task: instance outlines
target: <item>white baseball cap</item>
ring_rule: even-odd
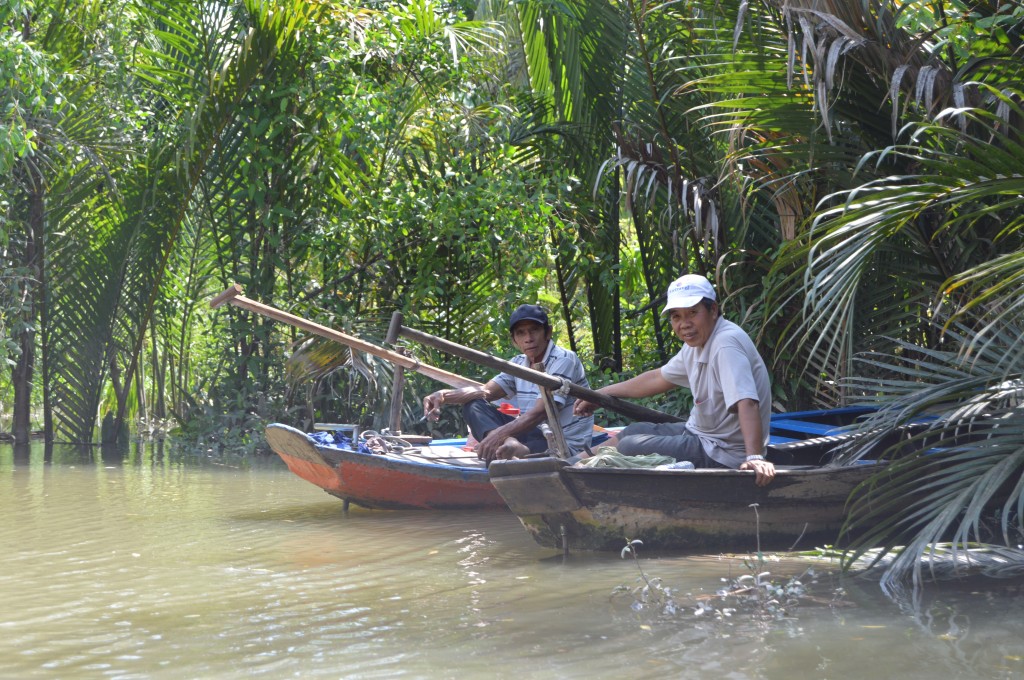
[[[702,299],[707,298],[713,301],[717,300],[715,290],[711,284],[705,277],[694,274],[689,274],[676,279],[667,289],[667,303],[662,313],[668,313],[671,309],[690,308],[698,304]]]

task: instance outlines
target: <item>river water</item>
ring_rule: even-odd
[[[764,567],[766,581],[793,591],[791,600],[716,595],[752,569],[743,556],[665,556],[573,555],[569,559],[534,544],[510,512],[383,512],[351,508],[291,474],[276,458],[247,461],[177,458],[150,447],[132,449],[126,457],[33,449],[19,454],[0,446],[0,678],[728,678],[1024,678],[1024,586],[1021,581],[976,578],[930,586],[916,606],[884,596],[873,580],[837,576],[827,564],[772,558]],[[656,586],[644,597],[641,571]]]

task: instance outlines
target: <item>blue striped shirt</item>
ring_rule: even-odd
[[[573,415],[573,407],[576,400],[574,396],[553,394],[554,400],[559,407],[559,420],[570,452],[575,453],[590,445],[594,423],[593,416],[580,417]],[[559,347],[550,340],[542,360],[547,374],[565,379],[578,386],[590,388],[582,363],[574,352]],[[492,379],[501,387],[511,402],[523,413],[531,409],[540,395],[540,387],[531,382],[503,372]],[[511,363],[530,368],[527,358],[523,353],[511,359]]]

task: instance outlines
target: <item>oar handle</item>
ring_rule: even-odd
[[[233,284],[227,289],[213,298],[210,302],[210,306],[212,309],[216,309],[226,303],[228,303],[236,297],[242,295],[243,291],[242,287],[238,283]]]

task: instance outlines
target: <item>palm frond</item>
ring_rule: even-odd
[[[848,464],[890,438],[889,432],[905,432],[885,452],[894,459],[858,496],[852,506],[848,528],[856,535],[847,560],[852,561],[874,548],[904,546],[888,568],[892,579],[911,572],[919,579],[921,565],[914,560],[939,541],[952,541],[954,550],[971,542],[1000,542],[1015,546],[1024,530],[1024,358],[1018,346],[1019,328],[1007,327],[998,336],[999,340],[976,352],[971,341],[975,331],[962,327],[945,330],[945,349],[931,349],[905,342],[895,342],[897,354],[868,353],[858,358],[858,375],[885,374],[884,392],[876,380],[860,377],[845,381],[850,392],[859,395],[857,401],[880,408],[857,428],[866,433],[857,449],[846,454],[839,464]],[[878,559],[886,552],[872,552]]]
[[[242,13],[227,5],[196,5],[172,2],[146,4],[142,15],[156,26],[157,41],[140,47],[139,53],[147,62],[143,77],[155,87],[150,93],[155,107],[168,109],[170,124],[156,123],[148,138],[151,144],[139,157],[139,165],[120,179],[124,208],[109,212],[103,223],[94,220],[87,247],[72,248],[68,259],[56,261],[60,284],[53,302],[52,350],[62,363],[53,372],[54,409],[68,438],[89,442],[106,371],[117,361],[127,384],[133,381],[151,318],[184,219],[211,158],[224,141],[221,136],[236,116],[235,106],[278,56],[292,49],[311,10],[302,3],[276,11],[267,3],[249,2]]]

